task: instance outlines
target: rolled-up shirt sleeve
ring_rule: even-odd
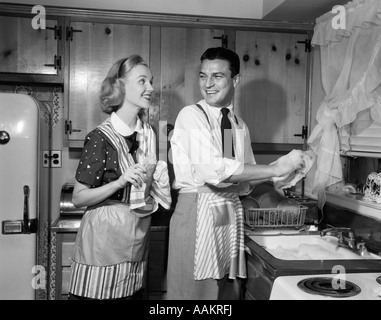
[[[244,158],[243,162],[246,164],[256,165],[256,162],[252,148],[251,143],[250,133],[248,128],[246,124],[242,122],[242,126],[243,128],[241,132],[243,132],[244,136],[242,137],[244,140]],[[246,182],[241,182],[239,183],[240,187],[240,192],[238,193],[242,196],[250,194],[254,188],[250,183],[249,181],[244,181]]]
[[[184,180],[191,179],[213,185],[218,185],[232,175],[240,166],[242,162],[233,159],[223,158],[221,152],[220,134],[216,132],[219,128],[212,130],[205,115],[201,112],[199,112],[191,107],[186,107],[181,110],[178,116],[171,141],[175,170],[180,173],[179,178]]]

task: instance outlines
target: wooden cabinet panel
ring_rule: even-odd
[[[56,239],[53,243],[52,247],[52,251],[55,252],[53,262],[52,260],[51,273],[50,278],[53,279],[50,289],[53,293],[53,299],[60,300],[67,299],[68,289],[70,277],[70,271],[71,257],[73,253],[73,250],[77,232],[52,232],[52,238]]]
[[[61,291],[62,295],[67,295],[68,293],[69,284],[70,278],[70,274],[71,272],[70,267],[64,267],[66,268],[62,268],[62,287]]]
[[[75,242],[65,242],[63,243],[62,244],[62,266],[69,266],[70,268],[71,262],[71,258],[73,253]]]
[[[62,63],[59,47],[61,42],[60,38],[60,34],[55,34],[54,27],[58,29],[62,30],[62,25],[61,20],[49,19],[46,20],[46,29],[34,29],[32,26],[32,17],[0,16],[0,53],[0,80],[9,81],[15,80],[22,81],[38,81],[59,82],[62,80],[61,73],[61,67],[57,65],[56,67],[46,65],[54,65],[55,59],[60,60],[59,63]]]
[[[148,299],[162,299],[166,296],[167,286],[166,280],[167,270],[168,248],[168,227],[162,227],[162,230],[155,231],[151,231],[149,258],[148,270],[147,289]]]
[[[68,119],[72,124],[72,132],[67,133],[69,141],[80,141],[79,146],[83,146],[83,141],[87,133],[93,129],[110,115],[101,112],[99,101],[99,96],[101,84],[112,64],[118,60],[133,54],[140,54],[148,63],[149,59],[150,27],[138,25],[110,24],[85,22],[72,22],[69,27],[74,29],[73,38],[70,42],[68,92]]]
[[[221,46],[221,40],[214,37],[220,38],[224,34],[224,30],[217,29],[179,28],[171,27],[163,27],[161,30],[161,75],[160,79],[161,83],[160,88],[161,92],[160,107],[160,120],[166,121],[170,124],[174,124],[178,113],[184,106],[198,102],[202,97],[200,92],[198,83],[200,60],[201,55],[207,48],[212,47]]]
[[[274,143],[303,144],[304,139],[293,135],[302,133],[302,126],[306,126],[306,107],[308,55],[305,51],[305,45],[297,42],[306,40],[307,34],[276,33],[252,31],[236,31],[236,51],[241,60],[241,72],[242,76],[240,85],[237,87],[235,100],[237,112],[246,122],[250,130],[252,143]]]
[[[264,270],[262,265],[258,258],[247,254],[247,269],[248,275],[246,283],[246,287],[245,298],[247,300],[267,300],[269,299],[272,287],[272,283],[270,279],[266,275],[266,271]]]

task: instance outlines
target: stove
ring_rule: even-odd
[[[331,274],[309,275],[285,276],[281,276],[275,279],[271,292],[270,300],[381,300],[381,273],[350,273],[348,274]]]
[[[72,195],[74,187],[74,184],[70,183],[65,183],[62,188],[61,192],[60,207],[60,214],[58,218],[53,222],[51,227],[51,231],[60,233],[65,232],[77,232],[79,228],[81,220],[84,214],[86,207],[76,208],[72,202]]]

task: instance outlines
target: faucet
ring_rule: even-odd
[[[354,229],[341,227],[337,228],[334,227],[332,228],[325,229],[319,232],[321,237],[326,236],[334,236],[338,238],[338,246],[346,248],[357,254],[362,256],[369,255],[369,254],[365,246],[365,242],[363,241],[356,242],[355,235],[355,231],[353,230]]]

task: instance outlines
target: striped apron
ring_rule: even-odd
[[[227,273],[230,279],[234,279],[237,277],[246,278],[246,265],[244,239],[244,224],[243,209],[238,194],[238,187],[234,186],[222,189],[210,186],[203,186],[198,188],[196,238],[194,264],[194,280],[201,280],[210,278],[217,279],[222,279]]]

